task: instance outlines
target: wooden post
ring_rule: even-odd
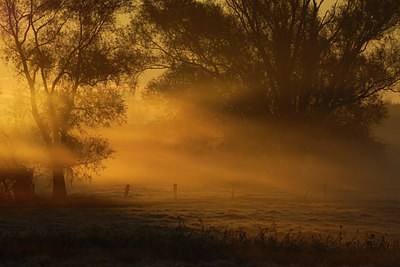
[[[235,185],[232,186],[231,199],[234,199],[235,189]]]
[[[173,189],[174,199],[177,200],[177,184],[173,184]]]
[[[124,198],[127,198],[129,193],[130,188],[130,184],[127,184],[125,187]]]

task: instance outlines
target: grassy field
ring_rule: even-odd
[[[28,206],[4,205],[0,207],[0,265],[69,266],[105,265],[114,266],[233,266],[237,265],[256,266],[292,265],[296,266],[313,265],[379,265],[394,266],[400,262],[399,208],[397,200],[349,200],[331,197],[325,200],[310,196],[306,200],[303,196],[271,190],[253,191],[237,188],[233,200],[229,191],[223,189],[191,191],[183,186],[178,196],[178,201],[174,201],[171,192],[164,188],[157,190],[136,186],[129,199],[123,199],[121,185],[114,187],[85,189],[76,189],[70,201],[62,206],[55,206],[45,199],[39,199]]]

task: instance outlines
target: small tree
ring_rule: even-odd
[[[118,81],[120,74],[126,70],[125,59],[118,50],[113,33],[117,13],[124,4],[124,0],[109,0],[105,1],[89,0],[2,0],[0,4],[0,25],[3,35],[6,59],[12,63],[19,75],[25,79],[29,89],[32,114],[44,143],[49,152],[53,179],[53,198],[57,200],[66,199],[65,174],[76,175],[83,170],[98,170],[103,160],[109,158],[112,153],[107,141],[100,136],[91,134],[90,129],[101,126],[109,127],[113,123],[121,123],[125,121],[126,105],[117,84],[110,81]]]

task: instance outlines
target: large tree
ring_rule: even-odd
[[[132,22],[132,39],[141,41],[141,46],[152,51],[157,64],[167,69],[164,75],[150,84],[148,89],[170,93],[179,88],[186,90],[202,89],[207,86],[196,86],[199,81],[209,81],[207,88],[212,87],[223,108],[246,118],[264,118],[295,121],[301,119],[316,120],[360,133],[367,133],[371,127],[385,117],[386,111],[382,97],[384,92],[395,90],[400,78],[399,36],[397,30],[400,17],[400,2],[395,0],[349,0],[339,1],[325,12],[323,8],[324,0],[243,0],[207,1],[186,0],[182,1],[160,0],[151,1],[143,0],[140,20]]]
[[[116,16],[126,2],[122,0],[107,0],[103,1],[91,0],[2,0],[0,4],[0,22],[6,58],[12,63],[19,75],[25,79],[30,96],[31,111],[43,141],[49,152],[53,179],[53,197],[58,200],[66,199],[67,194],[65,184],[65,174],[75,175],[80,171],[89,169],[96,172],[103,161],[113,153],[106,140],[89,129],[101,126],[108,126],[112,123],[120,123],[125,120],[126,106],[121,92],[117,86],[118,79],[125,70],[127,57],[122,56],[112,30],[116,27]]]

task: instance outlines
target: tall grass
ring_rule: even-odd
[[[273,264],[286,265],[381,265],[393,266],[400,262],[400,240],[394,237],[390,237],[386,234],[370,233],[358,233],[347,236],[341,226],[336,234],[322,234],[295,232],[291,230],[286,233],[279,232],[276,224],[262,228],[256,236],[250,237],[244,232],[231,227],[219,228],[203,225],[198,228],[189,228],[180,220],[177,227],[140,226],[135,229],[123,229],[111,226],[107,227],[87,226],[72,226],[64,231],[52,229],[28,229],[24,231],[0,230],[0,265],[61,265],[72,266],[93,264],[102,265],[154,265],[159,266],[180,265],[245,265],[260,266]]]

